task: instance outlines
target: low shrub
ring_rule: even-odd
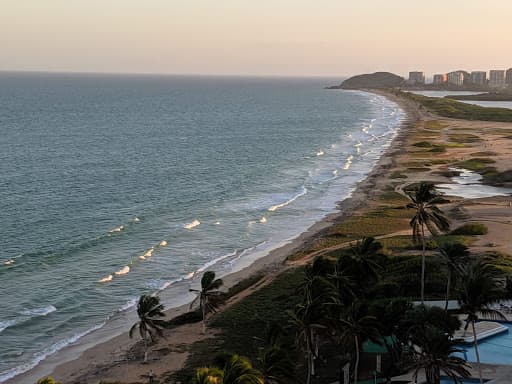
[[[484,235],[488,233],[488,229],[484,224],[480,223],[467,223],[457,228],[450,233],[453,235]]]

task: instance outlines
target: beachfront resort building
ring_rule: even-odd
[[[464,75],[463,71],[455,71],[447,74],[447,82],[450,84],[458,86],[462,86],[464,83]]]
[[[511,68],[506,71],[505,81],[507,85],[512,85],[512,68]]]
[[[489,75],[489,86],[493,88],[501,88],[505,86],[505,71],[503,70],[490,70]]]
[[[434,85],[438,85],[445,84],[447,81],[447,75],[445,74],[436,74],[434,75],[433,76],[433,83]]]
[[[472,84],[481,85],[486,85],[487,83],[487,75],[486,71],[472,71],[470,76],[471,82]]]
[[[424,72],[416,71],[411,71],[413,72],[409,72],[409,77],[408,82],[411,84],[425,84],[425,77]]]

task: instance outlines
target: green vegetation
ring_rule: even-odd
[[[199,302],[199,307],[202,317],[203,334],[206,330],[207,314],[217,311],[216,310],[222,301],[222,295],[218,290],[223,284],[223,280],[214,278],[217,276],[214,271],[206,271],[201,278],[201,286],[200,290],[194,289],[189,289],[189,291],[197,293],[197,296],[190,305],[191,309],[198,300]]]
[[[402,85],[405,80],[401,77],[396,75],[388,72],[377,72],[372,74],[366,74],[354,76],[344,81],[341,85],[332,87],[330,88],[335,89],[339,88],[343,89],[365,89],[363,88],[381,89],[398,87]]]
[[[484,224],[480,223],[468,223],[459,227],[452,231],[451,232],[452,235],[463,235],[467,236],[480,235],[484,235],[488,233],[488,229]]]
[[[421,141],[413,144],[413,146],[414,146],[422,148],[432,148],[433,146],[433,144],[431,142],[427,141]]]
[[[438,231],[446,232],[449,228],[449,222],[442,212],[436,205],[445,201],[440,197],[431,183],[421,182],[414,190],[406,193],[411,201],[407,206],[415,211],[415,213],[410,222],[412,233],[413,241],[417,242],[421,241],[422,245],[422,262],[421,285],[421,302],[424,303],[425,267],[425,261],[426,239],[425,231],[427,230],[433,235],[437,235]]]
[[[49,377],[46,377],[42,378],[37,381],[37,384],[61,384],[61,382],[56,381],[51,377],[47,376]]]
[[[479,120],[505,122],[512,122],[512,110],[504,108],[489,108],[460,102],[450,99],[429,97],[406,92],[401,92],[400,95],[413,100],[417,102],[432,112],[445,117],[468,120]]]
[[[160,298],[157,296],[142,295],[139,300],[137,307],[137,312],[139,319],[130,329],[129,333],[129,337],[132,338],[135,331],[138,327],[140,336],[144,342],[144,362],[147,361],[149,343],[154,341],[157,336],[163,336],[163,330],[166,325],[165,321],[160,319],[166,315],[163,313],[164,307],[160,302]]]

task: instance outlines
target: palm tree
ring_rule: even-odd
[[[203,368],[197,368],[194,376],[192,380],[192,384],[221,384],[223,378],[224,372],[216,367],[203,367]]]
[[[142,295],[139,300],[137,307],[137,313],[140,320],[130,328],[129,337],[132,338],[134,332],[138,327],[139,333],[144,342],[145,347],[144,358],[144,362],[147,362],[148,348],[148,343],[154,341],[156,336],[163,336],[162,330],[165,325],[165,321],[158,318],[166,316],[163,312],[164,306],[160,302],[160,298],[157,296]]]
[[[318,307],[313,303],[306,303],[304,304],[299,304],[294,311],[288,311],[291,325],[295,328],[296,336],[296,342],[301,349],[302,347],[306,355],[307,371],[307,375],[306,384],[310,384],[311,378],[315,373],[315,357],[316,333],[321,329],[325,329],[325,326],[317,322],[317,315],[316,310]]]
[[[262,350],[260,354],[259,361],[265,384],[285,384],[298,382],[294,374],[295,368],[295,364],[291,359],[286,350],[278,346],[271,346]]]
[[[461,282],[458,294],[458,299],[461,312],[467,315],[465,331],[471,323],[473,335],[474,348],[478,366],[480,383],[483,383],[477,337],[475,327],[475,322],[478,321],[480,315],[484,318],[506,320],[505,316],[499,311],[490,307],[490,304],[497,302],[504,295],[504,291],[497,281],[497,271],[490,265],[481,260],[477,260],[462,268]]]
[[[378,323],[376,317],[367,315],[367,309],[365,305],[355,302],[339,321],[339,344],[352,349],[355,356],[354,373],[354,383],[358,384],[358,374],[360,355],[362,344],[367,340],[380,344],[380,333],[378,329]]]
[[[452,280],[455,276],[461,272],[461,266],[464,261],[468,258],[469,254],[468,248],[464,245],[460,243],[456,242],[454,243],[448,243],[441,245],[440,252],[442,256],[447,267],[447,273],[448,271],[447,280],[446,290],[445,307],[445,311],[449,310],[448,309],[448,303],[449,299]]]
[[[444,331],[436,327],[428,325],[423,330],[422,334],[417,336],[417,345],[420,349],[414,351],[412,362],[409,368],[414,370],[413,378],[416,382],[419,370],[425,370],[426,384],[439,384],[441,372],[453,379],[455,382],[459,382],[459,378],[466,378],[470,376],[469,367],[468,363],[463,359],[452,355],[462,351],[455,346],[460,341],[451,339]]]
[[[264,384],[264,382],[262,374],[252,366],[251,362],[247,358],[237,355],[232,355],[226,362],[225,366],[223,368],[223,376],[220,384]]]
[[[201,290],[193,289],[189,291],[199,293],[190,305],[191,309],[199,299],[199,306],[202,313],[202,321],[203,333],[206,333],[206,317],[208,313],[215,312],[221,301],[220,293],[218,290],[223,284],[222,279],[215,279],[215,272],[211,271],[206,271],[203,275],[201,281]]]
[[[421,239],[422,247],[422,260],[421,283],[421,302],[424,303],[425,279],[425,251],[426,247],[425,236],[425,228],[427,228],[432,235],[436,235],[439,231],[447,231],[449,228],[449,222],[440,209],[436,205],[444,201],[436,191],[433,184],[425,182],[421,182],[413,191],[405,192],[411,201],[411,203],[407,204],[407,208],[414,209],[415,213],[410,222],[412,230],[413,241],[417,242]]]
[[[51,377],[50,376],[42,378],[37,381],[37,384],[61,384],[61,382],[56,381]]]

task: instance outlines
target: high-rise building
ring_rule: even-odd
[[[464,83],[464,73],[461,71],[455,71],[447,74],[447,82],[450,84],[458,86],[462,86]]]
[[[445,84],[447,81],[447,75],[445,74],[435,74],[433,77],[433,83],[434,85],[438,85]]]
[[[490,70],[489,75],[489,86],[495,88],[500,88],[505,86],[505,71],[503,70]]]
[[[484,71],[474,71],[472,72],[471,73],[471,78],[470,76],[471,82],[472,83],[478,85],[483,85],[487,84],[487,73]]]
[[[414,72],[409,72],[409,77],[408,82],[411,84],[425,84],[425,76],[423,72],[417,71],[412,71]]]
[[[512,85],[512,68],[511,68],[507,70],[506,73],[505,81],[507,85]]]

